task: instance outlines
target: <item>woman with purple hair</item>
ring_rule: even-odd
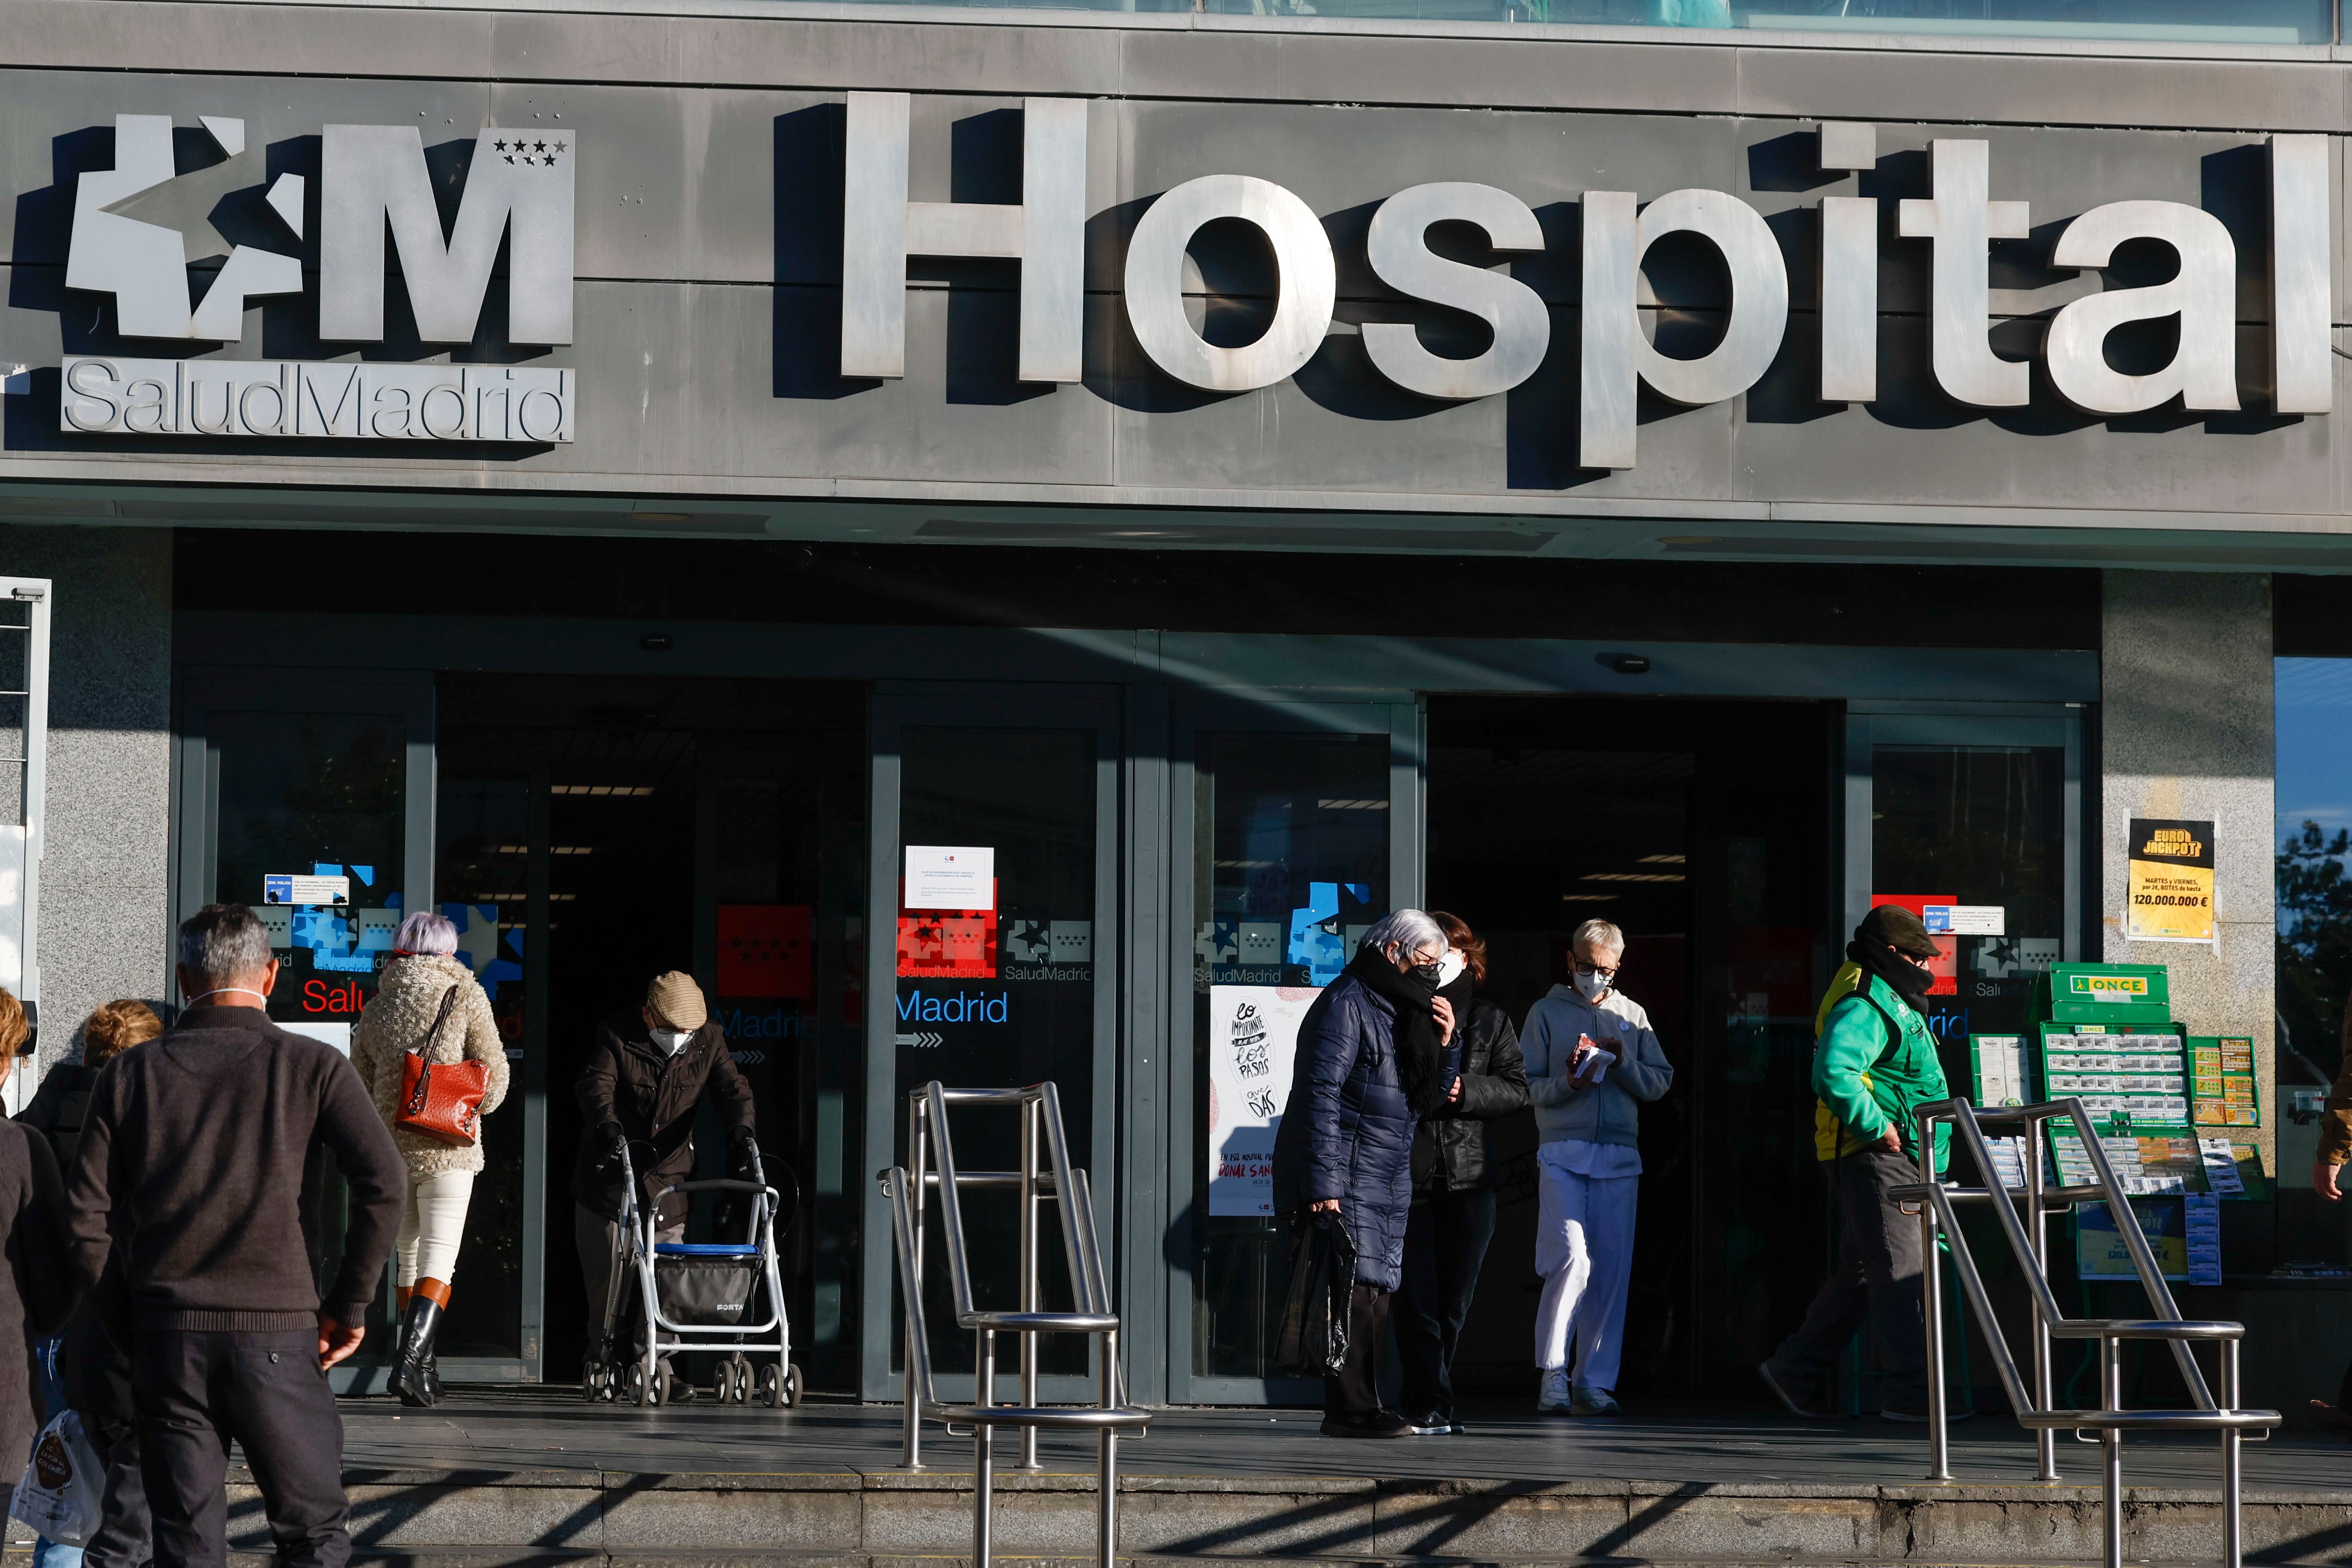
[[[404,918],[395,933],[392,956],[380,974],[379,986],[352,1033],[352,1058],[407,1165],[410,1181],[395,1249],[400,1321],[393,1387],[405,1406],[432,1406],[441,1394],[434,1342],[446,1305],[475,1176],[485,1166],[479,1138],[460,1146],[421,1135],[398,1126],[405,1053],[415,1049],[434,1065],[482,1061],[489,1071],[481,1113],[493,1112],[504,1098],[509,1082],[508,1061],[488,999],[467,964],[457,956],[457,926],[437,913],[418,912]]]

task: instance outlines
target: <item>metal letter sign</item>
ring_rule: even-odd
[[[1269,182],[1244,175],[1209,175],[1181,183],[1156,198],[1136,226],[1128,252],[1125,283],[1129,321],[1145,353],[1166,373],[1194,387],[1221,392],[1250,391],[1285,381],[1312,358],[1330,328],[1336,299],[1336,263],[1328,240],[1312,210],[1293,193]],[[1243,347],[1213,346],[1193,329],[1183,309],[1182,269],[1189,243],[1203,225],[1220,218],[1238,218],[1257,227],[1269,242],[1277,264],[1277,296],[1274,318],[1259,339]]]
[[[446,245],[417,127],[327,125],[322,135],[320,335],[331,341],[375,342],[384,340],[385,226],[391,228],[418,335],[428,343],[472,341],[502,238],[509,239],[508,340],[551,346],[572,341],[575,132],[487,129],[478,134],[452,235]],[[72,356],[65,360],[59,428],[79,434],[317,437],[557,444],[572,441],[577,374],[566,368]],[[116,209],[176,176],[171,116],[118,115],[114,169],[83,173],[77,186],[66,286],[114,296],[119,331],[128,339],[240,340],[249,302],[304,289],[299,257],[244,244],[234,246],[200,302],[190,308],[187,239],[177,230],[131,217]],[[291,241],[304,238],[305,180],[280,173],[263,198]],[[247,155],[244,120],[201,115],[198,119],[232,164]]]
[[[1368,261],[1382,282],[1408,297],[1457,308],[1486,320],[1495,338],[1486,352],[1466,361],[1439,357],[1422,346],[1416,328],[1403,323],[1365,323],[1361,329],[1365,350],[1377,369],[1396,384],[1433,399],[1473,399],[1507,391],[1527,380],[1539,367],[1549,343],[1549,317],[1543,299],[1531,288],[1507,276],[1439,257],[1426,246],[1427,229],[1438,222],[1461,221],[1479,226],[1495,250],[1508,253],[1540,253],[1545,243],[1536,216],[1523,202],[1492,186],[1444,182],[1416,186],[1391,196],[1375,212],[1367,238]]]
[[[1756,385],[1778,358],[1789,324],[1790,286],[1780,242],[1757,208],[1724,191],[1683,188],[1643,203],[1633,192],[1583,193],[1579,463],[1589,469],[1634,465],[1640,387],[1691,407],[1724,402]],[[907,256],[913,255],[999,256],[1022,260],[1020,378],[1076,382],[1081,365],[1086,109],[1073,100],[1025,99],[1023,203],[1017,206],[908,201],[910,98],[904,93],[848,93],[841,355],[845,376],[903,376]],[[1214,392],[1242,392],[1276,385],[1307,365],[1333,327],[1338,262],[1320,218],[1292,191],[1253,175],[1216,172],[1184,181],[1150,199],[1128,242],[1122,280],[1128,321],[1145,357],[1173,380]],[[2234,240],[2218,217],[2186,204],[2129,199],[2096,207],[2068,223],[2052,256],[2056,267],[2103,270],[2127,240],[2158,239],[2179,256],[2178,276],[2155,287],[2105,288],[2066,304],[2050,322],[2043,356],[2057,392],[2087,413],[2124,415],[2179,401],[2189,411],[2237,409]],[[1522,199],[1489,185],[1446,181],[1412,186],[1381,203],[1367,230],[1364,257],[1374,277],[1402,297],[1478,317],[1493,334],[1485,352],[1461,360],[1433,353],[1411,322],[1371,320],[1359,328],[1367,359],[1388,382],[1433,400],[1471,400],[1507,392],[1529,380],[1550,351],[1550,307],[1506,270],[1458,263],[1430,249],[1428,232],[1440,222],[1473,225],[1497,254],[1541,253],[1543,230]],[[1989,141],[1942,137],[1931,140],[1932,195],[1898,203],[1897,234],[1930,242],[1930,361],[1936,382],[1955,402],[1979,408],[2021,407],[2032,400],[2032,367],[1991,349],[1990,244],[2029,235],[2030,204],[1991,198]],[[2279,413],[2327,413],[2333,387],[2329,148],[2324,135],[2277,135],[2269,139],[2273,404]],[[1880,203],[1875,197],[1832,195],[1819,204],[1820,399],[1865,404],[1879,399]],[[1187,312],[1188,247],[1205,225],[1234,217],[1256,226],[1273,249],[1278,273],[1273,319],[1255,341],[1235,347],[1209,343]],[[1660,351],[1643,323],[1643,260],[1655,240],[1674,232],[1701,235],[1721,253],[1732,287],[1723,337],[1706,354],[1685,360]],[[2180,343],[2169,365],[2147,376],[2116,372],[2105,358],[2108,337],[2129,321],[2178,318]],[[1819,167],[1825,174],[1879,166],[1876,126],[1828,121],[1819,127]]]
[[[470,342],[503,235],[512,224],[508,336],[517,343],[569,344],[572,337],[575,133],[485,129],[479,131],[460,208],[446,247],[418,130],[413,126],[327,125],[323,132],[321,178],[320,334],[331,340],[380,341],[383,338],[384,237],[387,219],[398,251],[419,336],[428,342]]]
[[[2132,238],[2158,238],[2177,252],[2179,270],[2172,279],[2157,286],[2107,290],[2076,299],[2058,311],[2049,329],[2044,355],[2059,392],[2086,411],[2115,415],[2144,412],[2182,395],[2187,410],[2238,409],[2235,344],[2236,250],[2222,222],[2202,210],[2174,203],[2128,200],[2095,208],[2070,223],[2054,247],[2052,265],[2061,267],[2104,268],[2122,244]],[[2180,319],[2179,346],[2170,365],[2154,374],[2135,377],[2111,370],[2104,354],[2107,334],[2126,322],[2177,316]]]
[[[197,309],[191,311],[185,237],[177,230],[124,216],[111,209],[176,177],[171,116],[126,114],[115,117],[116,167],[82,173],[77,187],[66,277],[68,287],[115,294],[120,330],[128,337],[234,341],[242,336],[244,308],[248,298],[301,292],[302,269],[298,257],[243,245],[235,246]],[[302,237],[302,179],[282,174],[268,194],[268,203],[296,241]],[[201,122],[224,153],[236,160],[246,152],[243,120],[206,115]]]
[[[1011,257],[1021,261],[1017,377],[1024,382],[1067,383],[1082,380],[1083,293],[1087,105],[1078,99],[1029,99],[1024,101],[1024,182],[1021,205],[908,201],[910,99],[906,93],[849,92],[845,179],[842,374],[892,379],[904,376],[906,266],[908,256]]]
[[[1959,402],[1986,407],[2022,406],[2031,400],[2031,367],[1995,356],[1989,343],[1989,245],[1992,238],[2021,239],[2030,233],[2029,203],[1989,200],[1989,144],[1983,141],[1937,139],[1930,143],[1934,197],[1903,199],[1898,205],[1898,228],[1903,236],[1931,239],[1931,364],[1939,386]]]
[[[2334,373],[2329,139],[2324,135],[2300,134],[2270,137],[2274,407],[2279,413],[2326,413],[2331,410]]]
[[[1752,207],[1723,192],[1692,189],[1668,193],[1635,215],[1636,196],[1627,192],[1584,193],[1584,300],[1580,463],[1590,468],[1631,468],[1635,461],[1636,378],[1674,402],[1696,406],[1734,397],[1754,384],[1769,368],[1785,331],[1790,299],[1785,263],[1767,224]],[[1730,318],[1719,344],[1700,359],[1678,360],[1661,354],[1641,330],[1635,282],[1642,258],[1655,239],[1682,230],[1703,235],[1720,250],[1733,283]]]

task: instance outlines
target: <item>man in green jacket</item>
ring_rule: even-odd
[[[1759,1368],[1766,1383],[1792,1414],[1823,1416],[1832,1367],[1862,1325],[1869,1323],[1884,1375],[1882,1414],[1887,1420],[1924,1420],[1927,1403],[1920,1225],[1916,1214],[1903,1214],[1892,1190],[1918,1181],[1916,1106],[1948,1097],[1948,1088],[1921,1007],[1932,978],[1926,964],[1937,951],[1918,916],[1896,905],[1881,905],[1862,921],[1817,1015],[1811,1083],[1816,1095],[1816,1150],[1841,1210],[1839,1265],[1818,1291],[1801,1326]],[[1948,1161],[1948,1126],[1936,1127],[1935,1168],[1940,1176]]]

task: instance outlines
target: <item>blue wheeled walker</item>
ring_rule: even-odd
[[[792,1218],[777,1187],[768,1183],[758,1145],[751,1145],[752,1180],[682,1181],[663,1188],[649,1209],[640,1205],[629,1148],[621,1148],[623,1206],[597,1338],[583,1372],[584,1398],[653,1406],[672,1403],[679,1387],[662,1358],[687,1351],[719,1352],[710,1392],[719,1404],[759,1402],[780,1410],[800,1403],[803,1375],[791,1360],[791,1339],[775,1240],[778,1224]],[[669,1195],[705,1193],[732,1194],[748,1199],[742,1240],[713,1243],[658,1242],[655,1237],[660,1200]],[[638,1352],[629,1345],[640,1325],[644,1325]]]

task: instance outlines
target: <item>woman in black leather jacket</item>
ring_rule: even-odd
[[[1464,1022],[1458,1082],[1444,1108],[1420,1120],[1412,1150],[1412,1200],[1408,1218],[1402,1283],[1392,1309],[1403,1377],[1401,1408],[1417,1436],[1464,1431],[1454,1417],[1451,1365],[1496,1218],[1489,1124],[1528,1105],[1528,1082],[1516,1030],[1503,1009],[1470,995],[1486,976],[1485,945],[1458,916],[1432,911],[1452,946],[1467,962],[1442,990]]]

